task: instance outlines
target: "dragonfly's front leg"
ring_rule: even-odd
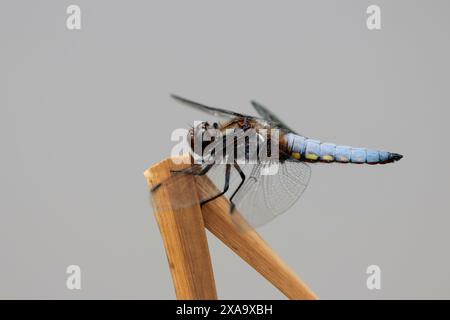
[[[208,173],[209,171],[213,166],[213,164],[209,164],[203,168],[198,172],[194,172],[192,167],[184,168],[186,169],[176,170],[170,170],[171,173],[181,173],[193,175],[198,176],[202,176]],[[157,189],[161,187],[162,183],[162,181],[151,188],[150,192],[155,192]]]
[[[225,183],[223,191],[208,199],[204,200],[200,203],[201,205],[202,206],[207,203],[221,196],[227,192],[229,188],[230,176],[231,169],[231,165],[230,164],[226,164],[225,179]]]
[[[198,172],[194,172],[192,168],[193,167],[184,168],[186,169],[176,170],[170,170],[171,173],[182,173],[189,174],[193,175],[200,176],[207,174],[214,164],[208,164]]]

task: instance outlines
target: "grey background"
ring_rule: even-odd
[[[314,165],[311,183],[301,200],[288,212],[260,230],[263,237],[321,298],[450,298],[450,261],[448,252],[450,213],[449,125],[450,82],[449,1],[165,1],[2,1],[0,7],[0,137],[1,155],[0,178],[0,298],[175,298],[162,242],[148,202],[146,184],[142,173],[148,166],[170,155],[172,130],[202,119],[203,115],[178,104],[167,96],[172,92],[214,105],[251,113],[250,98],[261,101],[305,135],[331,142],[383,149],[404,154],[402,162],[387,166]],[[218,292],[221,298],[284,298],[281,294],[216,239],[209,237]],[[382,9],[382,31],[368,31],[365,25],[366,7],[376,2]],[[82,291],[67,291],[65,268],[72,263],[82,266]],[[82,31],[68,31],[65,25],[67,5],[74,3],[82,7]],[[376,264],[382,268],[382,291],[369,291],[366,287],[366,266]]]

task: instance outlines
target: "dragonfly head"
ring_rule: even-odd
[[[188,140],[190,144],[191,150],[197,154],[197,155],[202,156],[204,151],[206,147],[214,141],[219,133],[219,125],[216,123],[211,124],[207,121],[203,121],[198,123],[188,131]]]

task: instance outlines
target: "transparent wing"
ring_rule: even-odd
[[[293,133],[297,133],[289,127],[274,114],[264,106],[261,104],[255,101],[251,101],[251,103],[259,115],[264,119],[277,124],[281,128],[283,128]]]
[[[286,211],[300,198],[309,183],[311,172],[310,167],[305,163],[297,161],[286,161],[272,164],[259,164],[243,169],[251,172],[246,177],[245,182],[234,198],[234,202],[239,212],[252,227],[258,227],[265,224]],[[276,174],[266,174],[275,169],[278,164],[278,170]]]
[[[222,117],[231,118],[239,117],[254,118],[251,116],[242,114],[228,110],[209,106],[181,97],[177,95],[171,94],[171,97],[180,102],[200,111],[205,112],[217,117]]]

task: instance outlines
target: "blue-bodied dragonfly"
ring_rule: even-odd
[[[326,143],[305,136],[294,131],[264,106],[254,101],[251,102],[259,117],[244,114],[195,102],[172,94],[174,99],[186,105],[226,120],[221,123],[215,122],[211,124],[205,121],[190,129],[186,137],[189,144],[192,163],[187,168],[173,173],[172,177],[156,185],[151,189],[151,193],[160,192],[163,186],[180,189],[192,187],[179,178],[188,175],[196,177],[208,176],[218,188],[198,200],[203,205],[223,195],[227,195],[230,202],[230,214],[237,208],[251,226],[256,227],[263,225],[287,210],[300,198],[307,186],[311,175],[310,163],[333,163],[366,164],[372,165],[392,163],[401,159],[402,155],[391,152]],[[243,147],[245,159],[227,159],[222,162],[194,161],[192,155],[202,158],[206,150],[214,150],[213,154],[217,160],[218,155],[225,157],[225,150],[235,149]],[[200,149],[194,147],[196,139],[212,129],[221,134],[219,139],[201,139]],[[252,132],[258,139],[263,131],[267,140],[262,144],[248,145],[255,141],[247,132]],[[179,202],[171,203],[170,208],[185,207],[194,204],[182,198]],[[265,161],[259,160],[262,153],[266,154],[271,147],[269,154],[276,152],[277,156],[275,160]],[[273,149],[268,132],[276,132],[276,150]],[[275,174],[265,174],[266,170],[275,164],[277,169]],[[251,152],[255,154],[254,161],[248,161]],[[232,134],[232,139],[226,139]]]

